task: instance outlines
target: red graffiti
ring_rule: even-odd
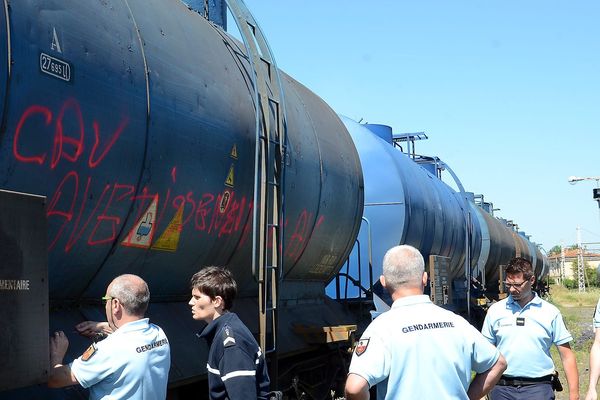
[[[195,218],[195,223],[196,229],[203,231],[203,230],[207,230],[207,218],[211,210],[211,204],[214,200],[214,195],[210,193],[206,193],[202,195],[202,196],[199,202]]]
[[[133,217],[128,219],[129,228],[143,217],[152,202],[157,201],[158,218],[154,222],[158,234],[168,226],[181,207],[183,211],[180,232],[185,229],[221,238],[235,234],[239,235],[238,249],[246,244],[252,232],[252,220],[253,204],[244,197],[238,198],[235,191],[228,189],[230,199],[226,210],[222,213],[220,209],[222,194],[204,193],[198,198],[192,191],[173,196],[169,187],[167,195],[162,196],[146,187],[136,194],[135,185],[119,183],[105,184],[100,194],[92,201],[89,195],[93,182],[91,176],[82,181],[76,171],[68,172],[58,186],[48,205],[47,214],[49,220],[58,218],[60,222],[54,237],[50,238],[50,249],[54,249],[61,238],[66,241],[63,250],[68,253],[83,239],[88,246],[96,246],[114,243],[122,229],[125,222],[121,216],[115,214],[115,210],[130,208],[133,201],[137,211]],[[320,215],[313,227],[314,213],[303,210],[294,222],[294,229],[289,239],[284,256],[297,261],[305,250],[313,233],[323,224],[324,217]],[[273,228],[268,231],[268,244],[272,245]],[[150,221],[146,221],[145,227],[150,227]]]
[[[286,248],[285,255],[295,261],[299,259],[308,245],[313,234],[317,231],[326,218],[321,214],[311,230],[311,223],[314,217],[313,213],[306,210],[303,210],[296,221],[295,228],[290,238],[288,246]]]
[[[80,210],[74,223],[73,229],[66,245],[65,251],[70,251],[73,246],[81,236],[83,232],[88,225],[91,219],[91,215],[95,214],[103,199],[106,193],[109,189],[108,185],[105,186],[101,196],[89,218],[87,219],[82,228],[77,231],[82,215],[82,213],[85,208],[89,189],[91,180],[92,179],[88,177],[86,185],[85,190],[82,197],[82,202],[80,206]]]
[[[48,137],[52,136],[52,147],[49,167],[54,170],[61,160],[73,163],[78,162],[84,152],[86,132],[83,116],[78,102],[74,99],[68,99],[61,107],[55,120],[52,110],[45,106],[39,105],[32,105],[23,113],[17,125],[13,141],[13,155],[18,161],[26,163],[36,163],[43,166],[48,156],[47,151],[40,151],[35,154],[26,154],[23,149],[25,142],[38,143],[42,135],[46,133]],[[129,118],[123,117],[116,130],[110,135],[105,144],[100,142],[100,124],[96,121],[91,122],[94,134],[94,141],[88,159],[88,167],[93,168],[97,167],[115,144],[129,122]],[[36,124],[41,117],[46,127],[54,126],[54,132],[42,132],[37,129],[23,129],[28,124]],[[22,136],[26,130],[36,137],[28,140]],[[69,121],[72,131],[67,131],[65,121]],[[73,121],[75,126],[73,129]]]
[[[171,185],[162,189],[160,193],[149,182],[148,186],[138,187],[136,183],[117,181],[107,181],[104,174],[101,181],[92,171],[99,167],[117,144],[129,125],[129,116],[121,117],[115,128],[102,128],[99,122],[93,119],[86,121],[77,99],[69,98],[57,109],[38,104],[29,106],[23,113],[17,123],[12,145],[13,155],[18,162],[38,165],[53,171],[59,166],[73,165],[56,187],[47,206],[47,217],[52,225],[49,250],[62,248],[66,254],[70,252],[78,245],[97,246],[114,244],[121,235],[127,235],[145,215],[143,224],[139,225],[136,234],[160,234],[180,218],[179,233],[208,235],[220,239],[231,236],[237,245],[237,249],[247,245],[252,233],[253,202],[231,188],[225,188],[220,192],[197,192],[177,182],[177,166],[172,166],[170,170]],[[295,261],[303,254],[312,234],[323,224],[324,216],[317,218],[313,214],[304,209],[292,223],[294,229],[288,240],[285,255]],[[269,246],[273,245],[274,227],[267,231]],[[147,211],[155,200],[156,209],[151,218]],[[130,142],[121,141],[121,146]]]
[[[307,238],[309,226],[309,215],[312,220],[312,213],[309,214],[305,209],[300,215],[296,223],[294,231],[286,248],[286,255],[293,259],[298,259],[302,253],[304,249],[307,242],[305,239]]]
[[[61,158],[63,158],[71,162],[76,162],[83,152],[84,144],[84,128],[83,117],[78,103],[73,99],[69,99],[64,103],[59,112],[56,122],[53,151],[50,165],[51,169],[55,168]],[[74,115],[78,126],[77,132],[72,136],[67,135],[64,128],[64,117],[68,110],[71,110]],[[67,146],[72,146],[71,153]]]
[[[246,225],[241,222],[248,219],[252,208],[245,197],[238,199],[233,190],[228,190],[230,198],[229,204],[224,213],[220,212],[219,205],[222,194],[205,193],[198,199],[192,191],[172,197],[170,187],[164,197],[146,187],[136,194],[135,185],[118,183],[108,184],[103,187],[101,194],[92,201],[89,194],[94,185],[91,176],[82,181],[76,171],[71,171],[65,175],[48,204],[47,216],[50,220],[58,218],[60,227],[50,239],[50,249],[55,248],[60,239],[66,240],[63,251],[70,252],[78,242],[85,239],[88,246],[96,246],[111,243],[118,239],[118,234],[122,230],[124,221],[114,210],[130,208],[133,201],[137,210],[134,217],[127,220],[133,225],[143,217],[152,201],[157,201],[158,218],[153,222],[159,230],[167,227],[179,209],[183,207],[183,219],[181,225],[181,232],[187,226],[194,231],[201,232],[221,238],[241,231]],[[144,227],[150,227],[149,221]]]
[[[99,165],[104,158],[120,136],[123,131],[128,124],[129,120],[128,118],[124,118],[121,122],[108,141],[105,145],[99,156],[95,157],[98,149],[100,145],[99,125],[97,121],[93,122],[94,137],[95,139],[93,147],[90,155],[88,164],[90,168],[94,168]]]
[[[46,107],[33,105],[25,111],[18,122],[13,142],[13,155],[19,162],[43,164],[47,154],[37,155],[29,155],[29,156],[22,154],[19,148],[21,134],[23,126],[28,119],[33,119],[36,114],[43,114],[45,125],[49,126],[52,120],[52,112]]]
[[[123,185],[116,183],[113,187],[112,193],[102,213],[97,216],[97,220],[87,243],[92,246],[108,243],[112,243],[117,237],[117,229],[120,224],[121,220],[118,216],[107,214],[108,211],[114,207],[114,203],[122,201],[129,198],[134,192],[135,187],[131,185]],[[96,233],[101,227],[102,226],[108,224],[110,235],[103,237],[97,237]],[[124,192],[116,196],[120,191]]]
[[[79,191],[79,177],[75,171],[70,171],[63,179],[57,188],[47,208],[47,217],[58,217],[64,220],[55,237],[50,242],[49,249],[53,248],[60,237],[63,231],[71,220],[73,216],[73,212],[78,191]],[[66,201],[67,205],[66,209],[59,210],[59,202],[63,203]],[[65,201],[61,201],[65,192],[68,197]],[[69,181],[72,181],[71,186],[72,184],[71,190],[69,190]]]

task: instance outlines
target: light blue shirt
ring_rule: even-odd
[[[600,298],[599,300],[596,307],[593,320],[593,324],[594,328],[600,328]]]
[[[432,303],[427,295],[420,295],[400,298],[394,302],[392,308],[375,319],[367,328],[358,343],[348,372],[361,376],[372,386],[376,384],[385,385],[388,378],[386,399],[468,399],[467,392],[471,379],[471,370],[481,374],[491,368],[499,358],[499,352],[472,326],[463,318]]]
[[[166,394],[170,364],[170,349],[168,341],[162,329],[145,318],[140,320],[128,323],[122,326],[102,341],[95,344],[96,349],[90,357],[84,362],[85,354],[72,362],[70,367],[73,374],[84,388],[90,388],[90,400],[102,399],[161,400],[166,399]]]
[[[545,376],[554,373],[555,368],[550,353],[551,344],[559,345],[567,343],[573,339],[566,327],[559,310],[553,305],[542,299],[534,292],[534,298],[522,308],[511,296],[492,305],[488,311],[482,329],[482,333],[491,343],[496,345],[507,361],[508,366],[503,375],[514,377],[526,377],[533,378]]]

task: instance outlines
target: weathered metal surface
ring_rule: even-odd
[[[240,44],[179,1],[106,1],[93,3],[25,0],[11,4],[9,18],[12,31],[13,67],[8,94],[6,124],[0,144],[0,188],[37,193],[48,196],[50,295],[54,302],[96,299],[114,276],[125,271],[139,274],[148,281],[155,299],[187,296],[187,279],[204,264],[219,264],[231,267],[244,294],[254,294],[255,282],[250,270],[249,253],[254,167],[255,125],[252,82],[247,61]],[[356,151],[341,121],[323,101],[294,80],[286,76],[283,83],[288,113],[288,151],[286,175],[286,206],[284,268],[285,278],[323,281],[334,275],[352,246],[362,211],[362,176]]]
[[[187,306],[189,277],[204,265],[226,265],[233,271],[239,286],[240,303],[253,304],[258,288],[251,270],[251,238],[256,127],[252,72],[241,44],[178,0],[67,2],[56,0],[24,0],[11,3],[7,18],[0,19],[0,91],[4,121],[0,137],[0,188],[47,196],[48,254],[50,330],[66,330],[72,342],[65,361],[78,356],[90,343],[77,335],[72,326],[85,319],[104,319],[98,300],[114,277],[123,273],[137,273],[148,282],[151,293],[150,318],[164,327],[172,345],[173,359],[172,382],[188,381],[204,374],[206,349],[196,338]],[[330,107],[291,77],[283,75],[283,88],[287,118],[287,148],[286,167],[282,297],[322,295],[324,282],[334,276],[350,251],[358,231],[363,208],[362,174],[358,156],[347,130]],[[300,347],[290,329],[280,344],[282,351]],[[256,307],[241,309],[242,319],[255,327]],[[301,294],[286,288],[298,281],[307,281]],[[338,312],[331,323],[348,323],[348,317]],[[1,62],[10,49],[11,64]],[[330,306],[323,306],[320,315],[326,315]]]
[[[48,331],[48,281],[46,253],[46,237],[45,198],[0,190],[0,362],[3,366],[0,376],[0,391],[46,382],[49,362]]]
[[[466,219],[459,200],[454,191],[444,183],[432,175],[389,143],[356,122],[346,119],[344,121],[358,149],[362,164],[365,186],[365,208],[364,217],[370,222],[373,259],[374,277],[381,275],[382,259],[386,250],[397,244],[410,244],[419,249],[426,258],[430,255],[438,255],[450,258],[450,278],[454,279],[464,273],[464,259]],[[363,241],[363,251],[366,251],[366,236]]]

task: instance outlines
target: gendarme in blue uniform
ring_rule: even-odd
[[[149,323],[148,317],[123,325],[105,339],[91,346],[85,353],[70,364],[71,371],[82,387],[90,389],[90,400],[103,399],[154,400],[164,400],[166,395],[170,362],[170,350],[169,343],[162,329],[156,325]]]
[[[252,334],[235,313],[229,312],[217,318],[207,325],[199,336],[207,340],[210,347],[207,366],[210,398],[214,400],[229,399],[237,400],[242,399],[267,399],[269,390],[269,379],[266,364],[261,350]]]
[[[415,295],[395,300],[390,310],[380,315],[368,326],[357,345],[348,371],[363,377],[371,387],[388,379],[386,399],[454,399],[468,399],[467,392],[471,379],[471,371],[482,373],[494,366],[499,357],[499,352],[477,330],[461,317],[432,303],[427,295]]]
[[[482,333],[492,344],[496,345],[507,361],[508,366],[503,376],[537,378],[553,374],[555,370],[550,351],[552,344],[561,345],[570,342],[572,338],[565,325],[558,309],[534,293],[534,298],[522,308],[510,295],[505,299],[493,304],[488,311],[482,329]]]

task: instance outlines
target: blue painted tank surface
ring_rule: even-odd
[[[363,126],[385,141],[392,145],[393,142],[393,136],[392,129],[389,125],[375,124],[364,124]]]
[[[11,3],[8,19],[11,31],[10,56],[5,41],[0,41],[1,57],[13,63],[0,62],[0,101],[6,122],[0,138],[0,188],[47,196],[50,298],[53,302],[100,298],[111,278],[123,272],[138,273],[148,281],[154,299],[188,296],[187,279],[205,264],[230,265],[243,293],[255,294],[257,284],[251,273],[252,218],[255,152],[255,108],[251,72],[242,45],[177,0],[77,2],[22,0]],[[284,257],[285,279],[323,281],[333,276],[350,251],[359,228],[363,205],[362,176],[358,157],[347,131],[335,113],[318,97],[285,74],[282,78],[289,140],[285,182],[286,211]],[[6,18],[0,18],[0,31],[6,39]]]
[[[7,88],[7,84],[9,75],[10,61],[8,57],[8,40],[0,40],[0,114],[0,118],[4,119],[6,99],[5,95]],[[6,16],[7,8],[3,6],[0,9],[0,37],[4,38],[8,37],[7,14]]]
[[[504,224],[486,212],[482,212],[483,219],[485,219],[490,239],[490,251],[485,265],[486,277],[486,283],[491,287],[498,282],[500,278],[499,271],[499,266],[505,266],[511,258],[515,256],[515,250],[513,238],[511,233]]]
[[[484,214],[488,213],[482,208],[471,204],[471,212],[472,220],[476,222],[476,226],[478,227],[477,232],[479,239],[479,250],[472,252],[472,257],[476,262],[474,272],[474,277],[481,283],[485,284],[486,274],[486,264],[490,255],[491,247],[492,246],[490,234]]]
[[[342,271],[358,279],[367,290],[371,281],[375,281],[381,273],[383,256],[388,248],[400,244],[410,244],[420,249],[426,259],[430,255],[438,255],[450,258],[451,280],[459,281],[465,277],[465,229],[468,217],[470,262],[473,277],[484,284],[493,293],[498,290],[501,268],[507,265],[511,258],[518,256],[531,260],[538,280],[544,276],[544,258],[537,254],[537,247],[525,237],[517,232],[504,221],[496,218],[474,203],[473,198],[466,193],[456,192],[442,181],[387,142],[387,131],[378,127],[374,131],[347,118],[343,118],[359,153],[363,170],[365,189],[365,207],[361,229],[358,238],[359,244],[355,245],[349,261]],[[361,291],[352,284],[341,287],[343,297],[359,296]],[[369,256],[371,261],[373,277],[369,275]],[[334,295],[333,285],[328,288],[329,295]]]
[[[542,270],[537,267],[542,264],[537,262],[537,246],[532,242],[528,240],[524,233],[518,232],[527,247],[527,252],[528,258],[531,262],[534,270],[534,274],[537,279]]]
[[[364,217],[369,223],[364,223],[360,234],[362,259],[367,259],[368,235],[366,228],[370,227],[374,275],[376,279],[381,274],[382,260],[386,250],[398,244],[409,244],[419,248],[426,258],[430,255],[440,255],[450,258],[452,279],[464,275],[465,223],[465,218],[461,202],[455,191],[363,125],[357,123],[347,118],[342,118],[354,141],[361,160],[365,186],[365,206]],[[364,269],[368,267],[363,261],[360,266]],[[368,275],[364,270],[361,275],[367,279]]]
[[[532,262],[536,276],[541,277],[539,266],[543,265],[543,258],[540,258],[540,262],[537,261],[536,248],[534,244],[524,237],[507,226],[506,222],[495,218],[481,209],[481,214],[486,223],[489,234],[490,246],[490,250],[487,259],[481,261],[485,264],[486,278],[485,282],[488,288],[492,288],[497,285],[500,279],[500,269],[506,267],[511,258],[516,257],[522,257]]]
[[[536,279],[540,280],[547,276],[549,272],[549,264],[546,256],[542,254],[541,250],[537,246],[535,250],[536,252],[536,263],[535,267],[536,275]]]

